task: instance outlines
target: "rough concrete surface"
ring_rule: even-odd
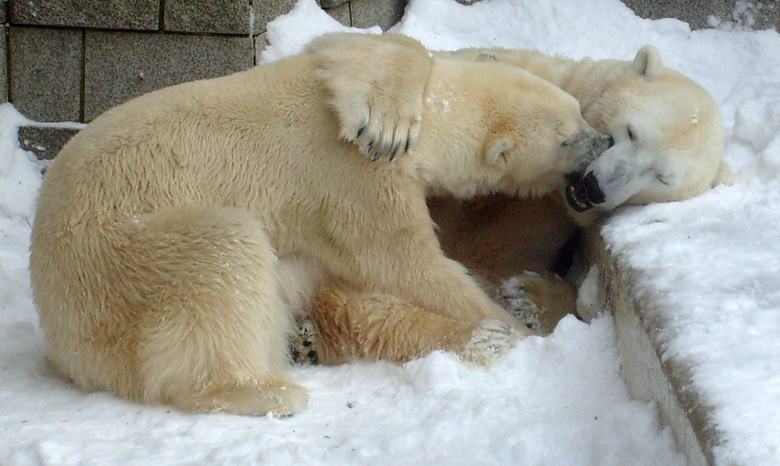
[[[160,0],[39,0],[35,1],[27,0],[9,0],[10,23],[21,25],[59,26],[78,27],[107,28],[143,30],[157,30],[159,25],[159,18]]]
[[[217,77],[250,68],[254,65],[253,38],[246,36],[211,36],[145,33],[125,33],[86,31],[85,72],[85,92],[84,113],[85,121],[90,121],[104,111],[131,98],[153,90],[187,81]]]
[[[248,35],[251,31],[251,10],[249,2],[230,0],[211,0],[207,2],[187,0],[165,0],[164,7],[164,30],[169,31],[197,33],[240,34]]]
[[[350,3],[345,3],[338,6],[331,8],[325,9],[326,12],[340,23],[346,26],[352,26],[350,7]]]
[[[78,131],[77,129],[30,126],[24,126],[19,128],[18,138],[22,149],[35,153],[38,159],[52,160],[58,154],[61,149]]]
[[[645,0],[622,0],[625,4],[631,8],[641,17],[654,19],[667,18],[677,18],[690,24],[691,28],[696,29],[711,27],[719,22],[728,21],[758,29],[776,28],[780,27],[780,3],[776,0],[752,0],[747,2],[736,0],[657,0],[653,1]]]
[[[82,77],[82,32],[77,30],[48,28],[11,27],[8,35],[10,55],[9,84],[11,100],[20,112],[29,118],[39,121],[78,121],[80,117],[80,101]]]
[[[394,25],[402,18],[406,4],[406,0],[351,0],[352,24],[354,27],[365,28],[378,25],[385,31]]]

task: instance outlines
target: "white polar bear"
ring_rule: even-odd
[[[375,304],[353,314],[354,323],[367,329],[366,338],[400,361],[437,349],[453,350],[480,362],[505,349],[523,327],[488,297],[459,264],[443,256],[424,198],[428,192],[446,193],[465,198],[488,192],[546,191],[563,185],[564,176],[593,160],[605,140],[583,121],[577,101],[551,84],[513,66],[431,58],[418,42],[408,39],[395,44],[417,51],[429,67],[422,118],[415,146],[396,164],[375,164],[359,156],[354,145],[339,139],[339,128],[318,72],[323,58],[316,54],[300,55],[223,78],[184,84],[153,92],[115,108],[98,117],[66,145],[46,173],[40,192],[32,237],[30,267],[34,299],[46,337],[48,357],[54,367],[86,390],[107,390],[134,401],[169,404],[184,410],[283,415],[300,411],[308,399],[305,389],[286,378],[291,310],[304,308],[322,282],[371,296]],[[439,96],[451,96],[445,105]]]
[[[580,225],[592,224],[599,214],[620,205],[681,200],[701,193],[715,185],[734,182],[735,177],[722,157],[724,146],[723,125],[716,105],[710,95],[686,76],[663,66],[657,50],[649,45],[639,50],[633,61],[583,59],[579,61],[545,55],[537,51],[497,49],[468,49],[452,52],[435,52],[433,56],[475,62],[499,62],[521,67],[551,82],[577,98],[587,122],[600,132],[610,136],[612,146],[594,161],[559,194],[540,198],[527,198],[498,195],[483,197],[467,202],[448,196],[429,196],[428,203],[444,252],[487,280],[489,288],[499,288],[497,299],[509,308],[528,313],[541,331],[549,333],[562,316],[574,310],[576,289],[550,273],[561,269],[561,255]],[[415,146],[416,132],[407,130],[419,122],[424,101],[420,96],[425,87],[418,71],[403,74],[410,66],[386,70],[378,65],[388,55],[400,52],[390,43],[374,36],[356,35],[340,43],[329,40],[313,42],[309,49],[326,56],[334,68],[340,67],[341,48],[349,48],[349,59],[364,66],[336,79],[332,72],[324,75],[344,138],[357,144],[373,160],[399,157],[405,148]],[[308,310],[322,335],[318,342],[325,363],[337,363],[357,357],[384,357],[358,345],[340,352],[349,337],[327,327],[333,320],[319,322],[317,305]],[[416,50],[408,49],[403,59],[396,57],[396,62],[421,65],[425,57]],[[393,77],[393,86],[374,87],[370,85],[389,72]],[[322,296],[330,315],[334,315],[332,299],[326,291]],[[360,297],[340,292],[340,302],[349,304]],[[524,270],[533,271],[500,286],[504,281]]]

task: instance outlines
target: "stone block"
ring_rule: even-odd
[[[291,11],[297,2],[297,0],[252,0],[253,20],[252,34],[255,35],[266,32],[268,23],[277,17]]]
[[[90,121],[104,111],[131,98],[153,90],[187,81],[217,77],[250,68],[254,63],[253,39],[249,37],[211,36],[148,33],[87,31],[85,42],[85,121]]]
[[[246,35],[250,34],[252,27],[251,8],[249,2],[229,0],[194,1],[190,0],[165,0],[164,5],[164,29],[168,31],[199,33],[239,34]]]
[[[328,9],[340,6],[345,4],[348,3],[348,0],[320,0],[320,4],[323,9]]]
[[[378,24],[385,32],[402,18],[406,4],[406,0],[351,0],[352,26],[364,29]]]
[[[720,23],[727,22],[740,26],[749,27],[755,29],[763,29],[774,28],[780,31],[780,6],[776,0],[756,0],[749,2],[741,2],[737,0],[712,0],[705,2],[698,0],[661,0],[657,1],[639,0],[623,0],[623,2],[640,16],[644,18],[656,19],[673,17],[689,23],[692,29],[708,28]]]
[[[5,24],[7,21],[7,16],[8,2],[3,0],[0,0],[0,24]]]
[[[342,24],[346,26],[351,26],[351,16],[350,7],[349,3],[345,3],[338,6],[331,8],[325,9],[326,13],[327,13]]]
[[[7,68],[7,31],[5,26],[0,26],[0,103],[8,102],[8,91]]]
[[[65,26],[74,27],[109,28],[141,30],[157,30],[159,26],[159,16],[160,0],[40,0],[36,1],[22,0],[9,0],[10,23],[17,25]]]
[[[81,97],[83,32],[63,29],[11,27],[8,36],[10,57],[9,82],[9,94],[10,100],[20,112],[32,119],[40,121],[78,121],[81,114]]]
[[[79,130],[70,128],[62,128],[31,126],[24,126],[19,128],[18,138],[22,149],[35,153],[38,159],[52,160],[59,152],[62,148]]]

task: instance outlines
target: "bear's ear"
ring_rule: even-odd
[[[659,75],[663,67],[661,59],[658,51],[653,45],[644,45],[637,53],[633,62],[633,68],[639,75],[648,79],[654,79]]]
[[[485,161],[487,165],[492,166],[506,163],[506,159],[507,153],[515,147],[514,141],[506,137],[499,137],[490,142],[487,146],[485,154]]]
[[[713,181],[711,186],[714,187],[720,185],[732,185],[738,182],[739,180],[738,176],[733,172],[727,163],[723,160],[721,160],[717,173]]]

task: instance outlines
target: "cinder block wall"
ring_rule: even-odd
[[[258,54],[266,44],[265,33],[268,21],[291,10],[297,0],[0,0],[0,102],[10,101],[29,118],[41,121],[89,121],[107,109],[137,95],[178,82],[220,76],[256,65]],[[777,0],[753,0],[748,8],[735,8],[739,0],[623,0],[642,16],[653,18],[675,17],[688,21],[694,27],[708,27],[711,16],[726,21],[754,19],[754,28],[780,26],[780,8]],[[386,30],[401,18],[407,0],[317,0],[323,9],[342,24],[359,27],[368,27],[377,24]],[[457,0],[467,5],[480,0]]]
[[[258,54],[267,43],[265,37],[267,23],[292,9],[297,0],[0,0],[0,99],[11,102],[29,118],[40,121],[73,121],[88,122],[107,109],[140,94],[179,82],[219,76],[246,69],[256,64]],[[399,20],[407,0],[318,0],[327,13],[345,25],[366,27],[378,24],[386,29]]]

